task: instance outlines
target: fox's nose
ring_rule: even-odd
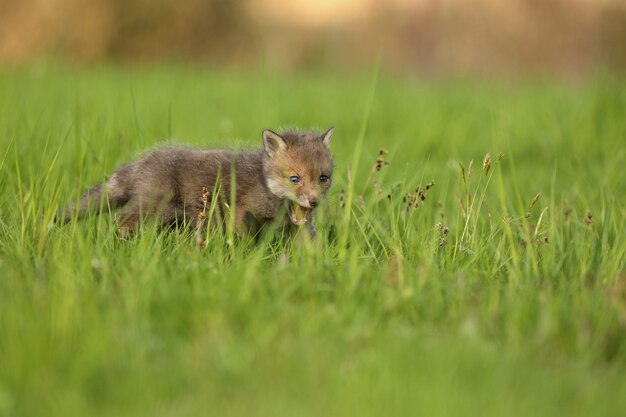
[[[309,200],[309,205],[310,203],[311,208],[315,208],[318,204],[318,203],[317,199],[314,198]]]

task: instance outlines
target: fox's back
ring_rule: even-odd
[[[226,198],[230,198],[231,173],[235,173],[235,183],[239,193],[257,185],[262,182],[263,171],[260,152],[239,152],[224,150],[199,150],[184,148],[172,148],[154,151],[130,166],[134,189],[134,194],[147,197],[153,194],[168,194],[174,197],[179,197],[183,202],[194,201],[200,198],[204,187],[212,191],[219,188],[222,195]]]

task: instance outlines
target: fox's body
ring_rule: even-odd
[[[136,229],[142,217],[154,218],[162,225],[189,223],[198,227],[198,242],[203,244],[201,230],[207,220],[221,225],[230,214],[231,206],[234,201],[234,225],[238,233],[254,232],[265,222],[276,221],[299,226],[307,223],[313,233],[312,212],[331,185],[333,162],[328,148],[332,129],[323,134],[292,132],[279,134],[269,131],[263,132],[264,148],[260,150],[243,152],[212,150],[205,151],[180,148],[157,150],[139,160],[118,168],[102,186],[97,186],[85,192],[81,198],[64,209],[61,218],[65,223],[75,216],[81,217],[90,211],[97,212],[100,207],[122,208],[117,217],[122,237]]]

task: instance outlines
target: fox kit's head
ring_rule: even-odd
[[[270,130],[263,131],[263,138],[265,154],[263,160],[264,173],[268,188],[276,196],[290,201],[289,212],[289,218],[295,225],[301,225],[307,222],[310,212],[317,206],[332,184],[333,161],[329,150],[331,137],[335,128],[331,128],[322,134],[307,132],[286,131],[278,134]]]

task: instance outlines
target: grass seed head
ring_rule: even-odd
[[[406,204],[406,211],[410,211],[419,207],[418,201],[415,194],[405,194],[403,197],[403,203]]]
[[[378,153],[378,157],[376,160],[373,170],[375,172],[379,172],[382,168],[383,166],[388,165],[389,165],[389,162],[385,161],[384,156],[389,152],[385,149],[381,148]]]
[[[572,207],[568,206],[566,206],[564,210],[564,216],[565,220],[569,220],[573,211]],[[566,203],[567,205],[567,202]]]
[[[492,161],[491,160],[491,154],[488,152],[485,156],[483,160],[483,165],[482,167],[485,175],[489,175],[488,174],[490,170]]]
[[[206,212],[208,201],[209,192],[207,187],[202,187],[202,192],[201,201],[203,205],[203,209],[198,215],[198,220],[202,223],[205,221],[206,217]]]
[[[541,194],[541,192],[540,192],[536,194],[534,198],[533,198],[529,207],[529,209],[533,209],[531,208],[537,203],[540,198]]]

